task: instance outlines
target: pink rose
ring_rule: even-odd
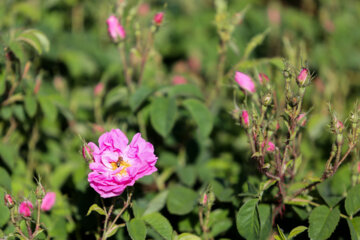
[[[111,38],[115,41],[119,40],[118,39],[118,38],[123,39],[125,38],[126,34],[124,29],[119,22],[117,18],[113,15],[107,19],[108,31]]]
[[[156,25],[161,25],[161,24],[163,21],[164,13],[162,12],[157,13],[154,17],[153,20],[154,21]]]
[[[114,129],[109,132],[102,134],[99,139],[99,147],[93,143],[88,144],[91,150],[94,161],[89,166],[92,171],[88,175],[88,180],[92,188],[99,193],[102,198],[108,198],[118,196],[124,191],[126,187],[134,185],[135,181],[144,176],[151,174],[158,170],[155,166],[157,159],[154,153],[154,149],[153,145],[142,138],[140,133],[137,133],[133,138],[130,144],[128,146],[128,139],[122,131],[118,129]]]
[[[25,217],[29,217],[31,216],[31,212],[33,208],[33,206],[31,202],[27,200],[25,201],[24,201],[20,204],[19,209],[19,214]]]
[[[254,93],[255,91],[255,85],[251,78],[247,75],[243,73],[239,72],[236,72],[235,77],[235,81],[238,83],[241,88],[249,92]]]
[[[55,202],[56,198],[56,194],[53,192],[47,192],[42,201],[41,208],[41,210],[45,211],[49,211],[53,206]]]

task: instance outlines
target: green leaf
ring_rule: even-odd
[[[192,211],[196,203],[198,198],[198,194],[196,192],[189,188],[184,187],[180,185],[177,185],[170,188],[167,200],[167,209],[168,209],[170,213],[178,215],[184,215]]]
[[[303,226],[298,226],[291,230],[290,234],[288,236],[289,239],[293,238],[303,232],[308,229],[307,227]]]
[[[11,192],[11,178],[7,171],[4,168],[0,167],[0,187],[4,188],[6,191]]]
[[[117,224],[113,225],[110,229],[109,228],[106,234],[106,238],[110,238],[111,236],[115,235],[118,230],[121,226],[122,225],[115,225]]]
[[[348,215],[352,216],[358,212],[360,208],[360,183],[352,188],[351,189],[348,194],[345,200],[345,208]]]
[[[189,165],[182,168],[180,168],[177,170],[177,174],[181,182],[190,187],[193,186],[196,180],[196,170],[194,166],[190,165]]]
[[[36,113],[37,109],[37,105],[36,98],[30,94],[27,94],[24,99],[25,109],[27,113],[30,117],[34,117]]]
[[[28,44],[34,48],[38,53],[38,54],[42,54],[44,52],[42,51],[48,52],[50,48],[50,43],[46,36],[41,32],[35,29],[29,29],[24,31],[17,37],[16,41],[22,41]]]
[[[181,234],[174,239],[175,240],[201,240],[201,238],[195,235],[188,233],[183,233]]]
[[[56,168],[56,169],[52,174],[49,179],[52,187],[56,189],[60,188],[65,182],[70,175],[70,174],[76,170],[76,164],[75,166],[74,162],[69,162],[67,163],[62,165],[61,168]]]
[[[10,212],[8,208],[9,207],[6,207],[4,200],[5,191],[0,187],[0,228],[2,227],[9,221],[10,217]],[[0,181],[4,180],[3,179],[2,176],[3,172],[0,171]],[[1,171],[3,169],[1,168],[0,168]],[[3,183],[1,182],[0,182],[1,185]]]
[[[250,41],[247,45],[245,49],[243,59],[246,60],[254,49],[262,43],[270,31],[270,29],[268,28],[262,33],[255,35]]]
[[[127,88],[123,87],[124,86],[120,86],[114,88],[107,93],[105,98],[104,105],[105,108],[110,108],[113,104],[118,103],[123,103],[127,101],[128,97],[128,93]]]
[[[339,221],[340,217],[340,212],[338,208],[331,210],[326,206],[322,205],[317,207],[311,212],[309,219],[309,231],[308,229],[309,237],[312,239],[320,240],[329,238],[336,227]]]
[[[140,240],[145,239],[147,230],[146,231],[146,226],[144,221],[141,219],[133,218],[127,225],[127,229],[132,240]]]
[[[255,239],[259,239],[260,235],[260,220],[257,206],[258,202],[258,199],[252,199],[248,201],[239,209],[239,210],[236,216],[236,223],[237,229],[241,236],[245,238],[250,240]]]
[[[13,112],[16,117],[20,122],[24,122],[25,120],[25,114],[24,109],[22,105],[14,105],[13,108]]]
[[[359,240],[360,238],[360,217],[356,217],[352,219],[347,219],[347,221],[349,228],[352,240]]]
[[[159,234],[165,239],[167,240],[171,240],[172,236],[172,231],[173,231],[172,227],[169,222],[164,216],[157,212],[156,212],[149,214],[142,217],[143,220],[148,224]]]
[[[0,96],[5,92],[6,88],[6,83],[5,72],[4,70],[1,74],[0,72]]]
[[[175,123],[177,110],[176,102],[174,98],[171,98],[159,97],[152,101],[150,117],[151,123],[155,130],[163,137],[165,137],[169,134]]]
[[[135,112],[148,97],[152,92],[153,91],[149,88],[145,86],[141,86],[140,88],[136,90],[136,92],[132,95],[131,96],[129,100],[129,104],[132,111]]]
[[[45,118],[49,119],[52,122],[54,122],[57,118],[58,113],[57,108],[50,97],[48,96],[42,96],[38,98],[40,99],[39,100],[40,106],[45,116]]]
[[[159,211],[165,206],[167,197],[168,195],[168,191],[166,190],[160,193],[151,200],[147,208],[144,213],[144,215],[146,215],[155,212]]]
[[[197,124],[199,130],[200,136],[204,138],[208,137],[212,130],[213,126],[213,119],[212,115],[208,109],[203,103],[198,100],[194,99],[188,99],[183,102],[183,104],[188,110],[190,112],[194,119]]]
[[[18,158],[18,150],[14,145],[7,143],[1,143],[0,146],[0,156],[3,162],[11,169],[13,169],[15,165],[15,162]]]
[[[106,215],[104,210],[96,204],[94,204],[89,207],[91,208],[89,208],[86,216],[89,216],[91,213],[92,212],[94,211],[100,214],[101,215]]]
[[[182,96],[187,97],[196,97],[200,99],[202,99],[204,98],[202,93],[201,91],[196,85],[192,84],[180,84],[178,85],[172,86],[168,91],[169,96],[174,97]]]
[[[287,239],[281,228],[280,228],[278,224],[277,227],[280,239],[283,240],[287,240]]]
[[[267,204],[259,204],[258,207],[259,216],[260,220],[260,238],[258,239],[265,240],[269,239],[269,237],[272,227],[271,229],[272,223],[272,219],[271,206]]]

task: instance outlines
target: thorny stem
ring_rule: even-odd
[[[133,88],[132,87],[131,76],[130,78],[129,71],[126,57],[125,50],[125,43],[120,43],[119,48],[120,53],[123,65],[124,75],[124,79],[125,77],[126,84],[130,92],[132,92]]]
[[[30,239],[33,239],[33,236],[30,224],[28,220],[25,221],[26,223],[28,234],[30,237]]]
[[[39,230],[40,226],[40,208],[42,201],[42,199],[38,199],[37,202],[37,206],[38,204],[37,209],[37,218],[35,230],[35,233]]]
[[[113,202],[111,206],[110,205],[109,211],[106,212],[106,216],[105,220],[104,225],[103,235],[101,239],[104,240],[107,238],[107,230],[108,222],[111,216],[114,205],[115,204],[113,200]],[[105,209],[105,204],[104,207]]]
[[[15,227],[18,234],[19,233],[25,240],[29,240],[28,239],[24,234],[20,228],[17,224],[15,220],[14,215],[13,209],[10,210],[11,221]]]
[[[105,231],[104,229],[104,233],[106,233],[106,235],[108,231],[112,229],[112,228],[116,223],[116,222],[118,219],[120,217],[130,204],[131,199],[132,195],[132,192],[128,193],[127,201],[125,202],[123,207],[117,215],[110,225],[110,227]],[[102,239],[104,240],[107,238]]]
[[[149,53],[150,53],[151,47],[153,44],[153,37],[151,31],[149,33],[148,39],[148,43],[145,49],[143,56],[141,60],[141,64],[139,74],[138,80],[138,84],[140,87],[142,82],[143,76],[143,75],[145,67]]]

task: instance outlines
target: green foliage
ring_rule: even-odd
[[[151,110],[150,117],[152,125],[157,132],[162,136],[165,137],[169,134],[175,123],[176,119],[177,109],[176,100],[173,98],[160,97],[154,99],[151,105]]]
[[[309,219],[309,228],[308,232],[311,239],[328,239],[331,235],[335,229],[339,221],[340,217],[340,212],[338,208],[330,209],[326,206],[322,205],[317,207],[311,212]]]
[[[133,240],[140,240],[145,239],[146,235],[146,226],[144,221],[143,220],[134,218],[127,224],[127,227],[129,234]]]
[[[244,203],[239,210],[236,216],[236,223],[237,229],[241,236],[242,236],[247,239],[259,239],[260,235],[260,226],[261,228],[260,221],[258,207],[258,199],[251,199]]]
[[[359,211],[360,207],[360,201],[359,197],[360,191],[360,185],[357,185],[350,189],[350,190],[345,200],[345,208],[348,215],[352,216],[357,212]]]
[[[167,240],[170,240],[172,237],[172,231],[173,231],[172,227],[169,222],[164,216],[157,212],[153,212],[155,213],[148,214],[142,217],[143,220],[152,228],[162,237]]]
[[[198,198],[198,194],[197,193],[190,189],[180,185],[176,185],[176,186],[171,187],[170,186],[166,204],[168,211],[173,214],[179,215],[183,215],[187,214],[192,211]]]

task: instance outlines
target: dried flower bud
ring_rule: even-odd
[[[265,95],[263,99],[263,105],[268,106],[271,104],[272,100],[272,95],[269,93]]]
[[[14,206],[14,202],[10,194],[5,194],[4,199],[5,205],[10,209]]]

